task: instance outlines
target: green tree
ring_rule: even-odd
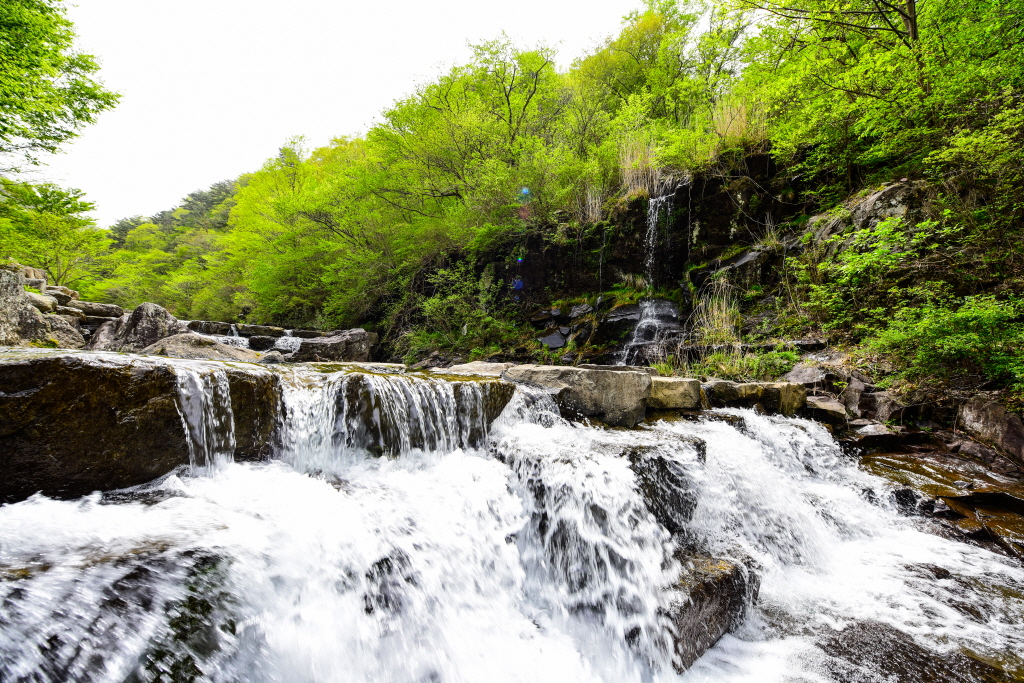
[[[75,51],[73,26],[66,16],[61,0],[5,0],[0,6],[0,153],[14,162],[14,156],[33,163],[38,152],[55,152],[61,144],[76,136],[81,127],[94,121],[99,113],[114,106],[119,97],[93,78],[99,67],[94,57]]]

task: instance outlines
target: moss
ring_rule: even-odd
[[[43,339],[32,340],[28,345],[38,348],[59,348],[59,343],[52,338],[47,338]]]

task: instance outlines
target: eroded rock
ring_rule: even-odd
[[[89,350],[104,351],[122,351],[131,352],[140,351],[162,339],[189,331],[186,324],[178,320],[167,311],[156,304],[147,302],[139,305],[130,315],[123,315],[116,320],[102,324],[93,335],[88,346]]]

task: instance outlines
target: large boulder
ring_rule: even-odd
[[[295,352],[286,357],[290,362],[313,362],[368,361],[372,341],[370,335],[364,330],[359,328],[335,332],[330,336],[306,339],[302,339],[301,344]]]
[[[31,302],[23,287],[24,278],[19,269],[0,268],[0,345],[13,346],[31,345],[48,347],[77,348],[84,346],[85,340],[72,324],[57,315],[44,315]]]
[[[817,421],[836,426],[845,426],[847,423],[847,415],[845,406],[837,400],[831,397],[823,396],[811,396],[807,398],[804,414],[809,418]]]
[[[691,520],[696,504],[696,493],[688,480],[683,466],[663,453],[655,446],[636,446],[628,449],[624,454],[629,460],[631,469],[636,477],[637,487],[648,509],[658,522],[673,534],[685,531],[687,523]],[[702,442],[693,444],[699,453],[706,453],[706,445]]]
[[[187,332],[167,337],[139,351],[140,354],[165,356],[174,358],[220,360],[250,362],[259,362],[261,354],[251,350],[231,346],[192,332]]]
[[[0,490],[0,502],[17,502],[37,492],[53,497],[74,498],[98,490],[111,490],[145,483],[190,462],[189,439],[182,416],[179,374],[190,369],[200,373],[223,371],[227,376],[234,427],[235,457],[239,459],[263,458],[269,455],[281,407],[279,380],[273,373],[260,367],[243,368],[217,363],[197,363],[131,355],[97,357],[92,354],[25,351],[0,354]]]
[[[55,311],[58,305],[58,300],[51,296],[26,291],[24,296],[28,303],[42,313],[49,313]]]
[[[677,672],[683,672],[726,633],[740,626],[748,608],[756,601],[760,580],[743,564],[731,560],[714,558],[698,553],[681,553],[677,555],[682,565],[681,576],[674,586],[675,596],[667,611],[670,622],[674,644],[672,663]]]
[[[645,372],[604,369],[586,369],[563,366],[546,366],[527,364],[509,368],[501,375],[507,380],[541,387],[552,393],[563,415],[569,419],[592,418],[612,426],[633,427],[645,417],[646,402],[651,390],[651,375]]]
[[[649,408],[665,410],[680,409],[686,410],[697,409],[701,408],[701,385],[700,380],[675,377],[652,377],[651,392],[647,402]]]
[[[968,401],[960,408],[960,422],[967,431],[976,438],[994,446],[1002,451],[1019,465],[1024,466],[1024,424],[1018,414],[1010,412],[993,396],[986,394],[978,394]]]
[[[80,310],[85,314],[89,316],[118,318],[124,315],[124,310],[118,305],[83,301],[73,299],[65,305]]]
[[[123,315],[114,321],[105,323],[99,327],[93,335],[88,346],[89,350],[104,351],[121,351],[132,352],[139,351],[167,337],[188,331],[186,324],[178,320],[163,308],[156,304],[147,302],[139,305],[132,313]]]

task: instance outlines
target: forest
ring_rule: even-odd
[[[363,137],[342,137],[313,150],[300,138],[288,140],[261,168],[188,195],[177,207],[99,228],[87,216],[92,206],[79,190],[23,181],[19,173],[42,151],[54,149],[118,99],[94,80],[96,61],[72,50],[73,29],[54,0],[20,0],[0,10],[4,23],[23,21],[30,44],[17,47],[24,63],[4,62],[0,150],[5,156],[0,203],[0,255],[45,269],[52,280],[95,300],[129,307],[151,300],[180,317],[331,330],[359,325],[378,332],[392,355],[412,360],[437,349],[476,358],[521,349],[548,362],[560,361],[543,350],[526,320],[539,307],[603,298],[620,304],[653,295],[689,303],[702,295],[690,275],[696,260],[670,277],[650,282],[638,260],[605,268],[605,251],[644,240],[630,217],[669,187],[701,179],[727,188],[749,174],[750,159],[769,159],[771,181],[757,185],[755,200],[735,204],[736,242],[771,246],[789,234],[810,242],[809,216],[842,213],[845,200],[892,182],[924,181],[929,189],[929,216],[915,225],[893,219],[829,245],[814,245],[785,257],[782,278],[772,293],[734,288],[719,307],[726,320],[769,305],[775,322],[758,333],[766,341],[816,333],[856,347],[904,383],[978,376],[1024,395],[1022,229],[1024,214],[1024,7],[1014,0],[792,0],[650,0],[624,18],[619,32],[562,70],[548,47],[515,45],[505,36],[474,46],[472,59],[423,84],[383,112]],[[602,269],[594,276],[511,289],[518,273],[550,248]],[[21,82],[33,84],[33,93],[16,92]]]

